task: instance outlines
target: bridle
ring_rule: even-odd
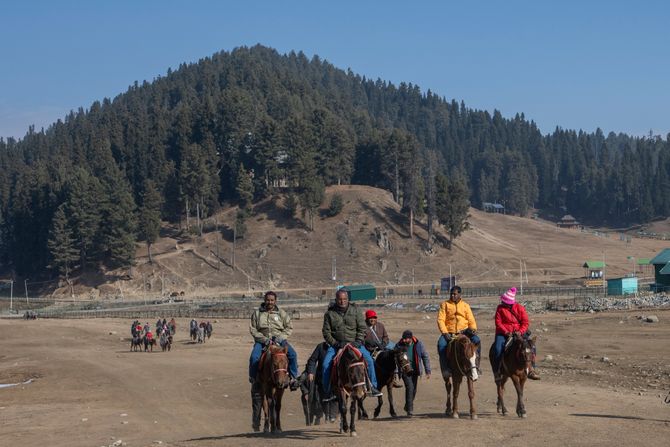
[[[359,361],[351,364],[347,367],[350,369],[354,367],[365,367],[365,363],[363,361]],[[365,370],[364,373],[364,380],[355,384],[351,385],[352,390],[355,388],[359,387],[364,386],[366,385],[365,376]]]
[[[281,372],[289,373],[287,368],[275,368],[274,364],[271,360],[272,376],[273,380],[276,384],[277,382],[277,378],[275,375]],[[274,356],[283,357],[287,358],[287,354],[283,352],[279,351],[277,352],[271,352],[269,353],[272,360],[273,355]]]
[[[467,377],[470,372],[476,367],[469,365],[464,370],[461,365],[459,361],[459,356],[457,352],[454,352],[454,359],[458,370],[462,376]],[[471,343],[467,337],[463,335],[458,335],[464,337],[467,342]],[[452,343],[460,343],[458,337]],[[463,346],[463,352],[465,355],[465,344],[461,343]],[[452,346],[452,350],[456,348],[456,346]]]

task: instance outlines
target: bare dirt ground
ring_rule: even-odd
[[[0,383],[14,383],[34,378],[33,383],[0,389],[0,446],[109,446],[121,440],[128,446],[164,446],[197,447],[231,445],[253,446],[276,442],[282,445],[366,445],[382,443],[387,446],[426,445],[587,445],[591,446],[630,445],[666,446],[670,437],[670,404],[663,403],[670,390],[670,310],[633,311],[589,314],[543,313],[531,315],[532,326],[539,335],[539,370],[543,380],[526,384],[527,419],[523,420],[512,414],[502,418],[495,410],[495,390],[486,355],[493,336],[492,312],[477,313],[484,347],[484,374],[476,385],[478,421],[469,420],[467,398],[461,395],[460,420],[444,418],[445,390],[437,370],[430,380],[420,380],[414,418],[391,419],[386,406],[379,420],[360,421],[356,440],[339,433],[336,424],[305,427],[297,393],[286,393],[283,414],[284,434],[279,438],[252,433],[249,388],[246,370],[251,343],[246,320],[218,320],[212,338],[204,345],[191,344],[185,331],[187,320],[180,320],[173,352],[129,352],[129,320],[0,320]],[[435,315],[381,310],[380,317],[394,339],[408,327],[426,344],[434,370],[437,365]],[[301,368],[320,336],[320,318],[295,320],[291,341],[299,354]],[[396,409],[403,415],[404,389],[395,391]],[[659,323],[643,323],[637,316],[657,314]],[[513,411],[516,397],[508,384],[507,405]],[[374,402],[366,400],[368,411]]]

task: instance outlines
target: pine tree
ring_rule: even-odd
[[[436,179],[436,212],[438,221],[444,226],[448,234],[447,248],[450,249],[455,239],[463,233],[469,226],[468,222],[469,194],[465,180],[460,176],[455,174],[449,179],[442,175],[438,175]]]
[[[66,207],[63,203],[57,209],[53,217],[51,229],[48,241],[48,245],[52,260],[50,267],[56,270],[65,277],[66,281],[69,281],[69,276],[73,265],[79,258],[78,251],[75,246],[75,240],[65,212]]]
[[[321,178],[313,177],[304,181],[299,198],[302,206],[307,212],[309,216],[309,226],[310,230],[314,231],[314,217],[323,200],[325,192],[325,188]]]
[[[144,191],[142,197],[142,205],[139,211],[139,234],[146,242],[149,262],[153,263],[151,247],[157,239],[159,235],[161,222],[160,219],[161,216],[160,211],[162,204],[162,199],[151,180],[146,180],[144,184]]]
[[[240,208],[247,214],[249,213],[253,201],[254,193],[254,186],[252,178],[249,172],[245,169],[243,164],[240,165],[237,175],[237,185],[236,190]]]

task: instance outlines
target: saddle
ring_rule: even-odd
[[[363,361],[363,362],[367,377],[367,365],[364,361],[363,356],[360,350],[355,347],[352,343],[349,343],[343,347],[344,348],[339,349],[333,360],[331,367],[331,384],[337,385],[339,378],[338,372],[339,368],[338,367],[340,362],[343,355],[347,350],[351,350],[356,356],[358,361]]]

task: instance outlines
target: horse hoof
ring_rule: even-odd
[[[454,419],[459,419],[459,417],[458,413],[455,412],[450,416]]]
[[[258,426],[254,426],[252,427],[254,432],[258,432],[260,431],[260,427]]]
[[[391,413],[391,417],[393,418],[397,418],[398,417],[396,413]]]
[[[475,414],[474,414],[472,415],[471,416],[471,420],[477,420],[478,418],[479,417]]]
[[[357,437],[357,432],[355,431],[351,431],[350,434],[351,437]]]
[[[517,415],[521,418],[527,418],[527,414],[526,413],[522,413]]]

